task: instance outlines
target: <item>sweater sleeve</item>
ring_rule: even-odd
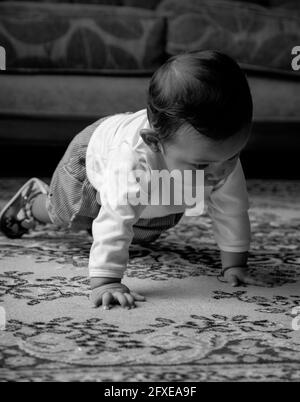
[[[249,250],[251,237],[251,232],[248,212],[249,204],[246,182],[240,160],[238,160],[236,166],[232,172],[221,185],[217,185],[208,198],[208,213],[212,220],[213,231],[215,239],[219,247],[222,251],[233,252],[245,252]]]
[[[126,147],[114,150],[109,154],[105,177],[106,178],[102,181],[101,188],[97,189],[100,195],[101,203],[100,211],[92,226],[93,238],[94,239],[90,253],[89,266],[89,277],[103,277],[122,278],[126,268],[129,256],[129,247],[132,241],[134,235],[133,230],[133,226],[138,220],[145,206],[133,201],[135,195],[141,193],[145,188],[142,189],[141,182],[134,179],[136,170],[140,168],[141,161],[136,160]],[[143,185],[148,185],[145,181]]]

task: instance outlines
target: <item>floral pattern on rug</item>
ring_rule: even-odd
[[[188,321],[178,322],[166,318],[158,317],[145,328],[137,331],[124,331],[116,325],[107,323],[100,319],[93,319],[78,323],[68,316],[46,322],[35,322],[29,325],[16,321],[10,323],[8,331],[16,336],[5,334],[0,335],[0,347],[5,346],[2,356],[2,363],[7,372],[17,370],[16,375],[32,368],[34,373],[41,371],[47,367],[59,369],[61,365],[68,364],[80,368],[114,366],[124,365],[137,371],[137,366],[146,364],[166,370],[165,375],[158,379],[153,374],[147,378],[144,368],[134,379],[138,380],[142,374],[145,381],[172,380],[172,374],[179,381],[200,379],[191,373],[193,367],[210,367],[218,365],[230,365],[234,363],[254,366],[259,365],[259,370],[269,363],[276,364],[286,360],[297,370],[300,354],[299,344],[297,351],[290,339],[291,329],[280,328],[276,323],[266,320],[250,321],[247,316],[233,316],[230,320],[225,316],[213,315],[209,318],[191,314]],[[183,365],[188,364],[186,373],[179,373],[173,365]],[[221,371],[218,380],[230,378],[230,374]],[[217,378],[217,366],[213,377]],[[257,379],[263,380],[267,377],[259,378],[258,370]],[[267,376],[275,376],[270,371]],[[119,380],[116,374],[113,379]],[[46,377],[51,378],[49,372]]]
[[[129,277],[162,281],[172,278],[181,279],[192,276],[218,276],[220,269],[219,255],[212,236],[210,219],[206,216],[189,218],[184,217],[179,225],[162,234],[160,238],[147,246],[133,245],[130,250],[130,260],[126,274]],[[300,235],[300,218],[287,222],[278,218],[275,214],[267,213],[259,214],[251,213],[251,224],[253,232],[253,242],[249,262],[261,273],[268,274],[276,280],[276,284],[295,283],[300,279]],[[41,228],[33,234],[25,236],[26,242],[19,240],[12,241],[0,236],[0,260],[18,255],[23,256],[33,256],[37,263],[52,262],[63,265],[70,264],[76,267],[87,267],[92,238],[86,231],[75,233],[55,229],[49,224],[46,232]],[[284,264],[285,270],[280,269]],[[264,240],[268,237],[268,243]],[[15,278],[16,281],[23,280]]]
[[[292,323],[295,318],[294,309],[300,306],[299,282],[300,278],[300,226],[299,207],[300,185],[295,182],[293,197],[288,197],[291,182],[272,185],[268,182],[249,183],[253,240],[249,263],[252,272],[272,279],[272,284],[267,287],[245,287],[233,288],[221,282],[219,254],[211,233],[211,223],[207,215],[197,218],[183,218],[181,222],[152,244],[131,246],[130,259],[125,279],[134,287],[143,286],[148,292],[146,304],[140,303],[137,308],[126,312],[117,307],[106,313],[101,309],[92,309],[89,300],[89,283],[87,275],[87,265],[92,238],[84,231],[76,233],[56,229],[50,225],[44,231],[41,227],[21,240],[9,240],[0,234],[0,303],[7,311],[6,329],[0,332],[0,381],[246,381],[300,381],[300,332],[293,328]],[[0,181],[1,197],[0,204],[7,200],[19,182],[9,185]],[[199,284],[199,295],[192,294]]]

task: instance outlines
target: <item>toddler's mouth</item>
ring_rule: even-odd
[[[221,179],[215,179],[209,178],[205,178],[205,184],[212,185],[214,185],[218,183]]]

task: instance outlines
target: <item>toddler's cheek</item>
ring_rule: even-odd
[[[238,159],[234,159],[236,160],[230,161],[212,166],[205,170],[205,184],[208,185],[214,185],[218,182],[226,178],[231,174],[235,167]]]
[[[238,158],[234,159],[235,160],[228,162],[230,163],[229,168],[229,173],[232,173],[234,170],[239,159],[240,158]]]
[[[227,162],[226,173],[228,175],[232,173],[236,166],[238,159],[239,158],[234,159],[233,161]]]

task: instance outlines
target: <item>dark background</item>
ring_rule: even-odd
[[[254,100],[254,122],[252,138],[242,155],[243,166],[247,177],[300,179],[299,159],[300,151],[300,73],[291,69],[291,49],[300,44],[300,1],[266,0],[247,1],[225,0],[126,0],[54,1],[16,2],[0,0],[0,44],[7,50],[7,72],[0,72],[0,176],[50,176],[74,135],[91,123],[105,115],[142,109],[146,106],[147,84],[153,72],[170,56],[188,50],[217,49],[225,52],[236,58],[248,77]]]

